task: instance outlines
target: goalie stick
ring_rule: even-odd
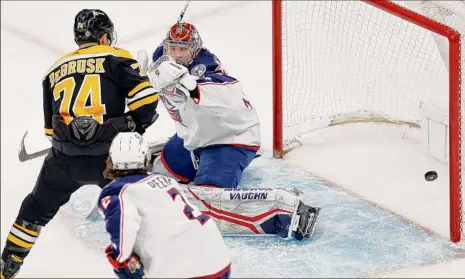
[[[160,64],[165,61],[169,59],[168,56],[164,55],[157,60],[157,61],[150,63],[147,51],[144,49],[139,49],[137,55],[137,59],[136,59],[139,63],[144,72],[150,72],[155,70],[158,66]],[[190,3],[190,0],[187,0],[178,18],[177,23],[179,24],[182,20]]]
[[[187,0],[183,9],[180,14],[179,19],[178,17],[177,23],[180,23],[182,20],[188,7],[190,3],[190,0],[188,0],[188,2]]]

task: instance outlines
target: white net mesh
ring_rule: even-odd
[[[361,1],[283,1],[282,5],[283,105],[283,126],[284,150],[289,149],[300,136],[309,132],[339,123],[363,120],[376,120],[411,123],[420,126],[420,107],[422,103],[433,103],[447,111],[449,106],[449,60],[448,50],[449,44],[447,39],[428,30]],[[460,1],[393,1],[399,5],[451,27],[465,36],[465,3]],[[461,55],[462,81],[465,81],[465,54]],[[461,82],[461,92],[465,92],[465,82]],[[465,107],[463,99],[461,115],[463,115]],[[462,218],[462,228],[465,228],[465,218]],[[462,163],[461,168],[462,182],[464,173]],[[461,152],[461,157],[463,162],[465,152]],[[465,208],[463,199],[461,209]]]

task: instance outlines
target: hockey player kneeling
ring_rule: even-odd
[[[169,176],[184,184],[191,183],[198,187],[183,187],[186,196],[203,212],[214,218],[218,226],[223,234],[263,234],[278,235],[285,238],[305,239],[312,235],[320,209],[304,205],[294,191],[283,189],[250,189],[238,188],[244,173],[254,158],[261,144],[260,123],[257,112],[245,94],[241,81],[227,73],[219,59],[205,47],[196,26],[186,22],[178,22],[171,27],[161,45],[156,48],[150,63],[147,52],[142,51],[138,53],[138,60],[157,91],[163,104],[175,122],[176,132],[164,145],[159,156],[154,159],[152,171]]]
[[[106,229],[111,238],[111,243],[106,250],[107,257],[114,269],[115,274],[120,278],[139,278],[143,277],[154,278],[194,278],[198,277],[213,278],[229,278],[230,270],[230,257],[229,252],[215,223],[209,216],[200,212],[198,208],[188,201],[178,183],[174,180],[165,176],[156,174],[151,175],[146,172],[147,165],[150,159],[148,148],[143,139],[138,133],[119,133],[112,142],[104,176],[114,180],[102,190],[99,199],[99,209],[105,219]]]

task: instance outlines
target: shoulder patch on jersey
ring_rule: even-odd
[[[206,71],[206,66],[203,64],[199,64],[195,66],[191,69],[191,75],[199,78],[203,76]]]

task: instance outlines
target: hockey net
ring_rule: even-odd
[[[464,169],[461,163],[465,153],[461,153],[463,145],[461,140],[462,128],[461,118],[465,107],[461,94],[464,90],[465,54],[460,53],[464,50],[465,18],[465,3],[461,1],[392,1],[368,0],[364,1],[273,1],[273,56],[274,126],[273,139],[274,157],[280,158],[297,143],[303,135],[329,126],[360,121],[375,121],[403,123],[421,127],[420,109],[422,103],[434,103],[444,107],[449,114],[449,165],[450,169],[451,241],[458,242],[465,234],[465,218],[462,218],[465,200],[461,198],[462,192],[461,182],[464,177]]]

